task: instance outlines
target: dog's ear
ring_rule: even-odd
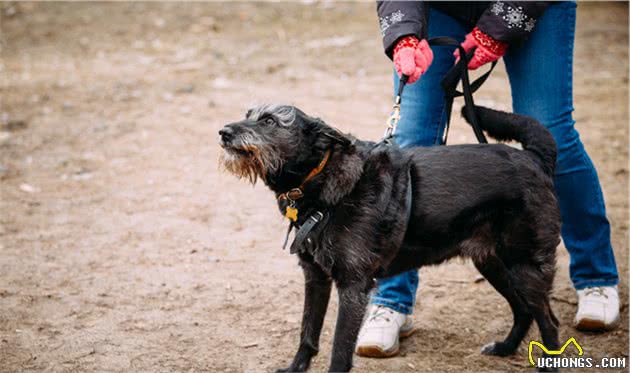
[[[324,183],[321,188],[320,198],[326,203],[332,205],[336,205],[340,200],[351,192],[362,175],[364,162],[357,153],[355,147],[353,145],[345,147],[336,146],[325,170],[326,177]]]
[[[315,134],[316,137],[315,142],[325,146],[326,147],[331,144],[339,144],[343,147],[348,147],[352,145],[355,140],[337,129],[328,125],[322,120],[319,118],[311,117],[298,110],[298,115],[300,116],[305,129],[311,134]]]
[[[326,125],[321,129],[320,133],[324,136],[330,139],[334,142],[343,146],[344,147],[348,147],[353,144],[354,140],[345,135],[335,128]]]

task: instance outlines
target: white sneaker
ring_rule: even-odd
[[[360,356],[382,358],[396,356],[399,352],[399,338],[404,338],[412,335],[415,331],[411,318],[408,316],[381,305],[370,305],[367,316],[361,328],[357,343],[356,354]]]
[[[620,308],[618,291],[617,286],[603,286],[599,287],[590,287],[577,291],[578,297],[578,310],[574,322],[577,330],[588,331],[609,330],[614,328],[619,321],[619,312]]]

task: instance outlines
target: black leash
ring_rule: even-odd
[[[470,120],[472,128],[479,143],[487,143],[487,140],[479,124],[474,106],[473,93],[478,90],[487,79],[496,65],[496,60],[492,63],[490,69],[475,81],[471,83],[467,66],[474,52],[474,48],[468,55],[458,41],[450,37],[437,37],[429,39],[430,46],[449,46],[458,48],[460,56],[459,60],[449,71],[445,76],[441,83],[445,96],[446,124],[443,137],[443,144],[446,144],[447,141],[453,102],[455,97],[463,96],[465,101],[467,116]],[[390,141],[395,133],[398,122],[400,118],[400,107],[403,89],[408,81],[409,77],[405,75],[401,75],[398,90],[393,107],[392,112],[387,122],[387,128],[382,141]],[[462,86],[462,92],[457,90],[457,85],[461,80]]]

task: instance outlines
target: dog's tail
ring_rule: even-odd
[[[556,144],[549,130],[536,120],[530,117],[522,115],[493,110],[485,107],[475,106],[475,111],[477,115],[480,127],[485,131],[493,138],[500,141],[514,140],[521,143],[524,150],[532,154],[534,159],[538,162],[546,174],[550,176],[554,174],[557,152]],[[465,108],[462,108],[462,114],[468,123],[471,123],[466,114]]]

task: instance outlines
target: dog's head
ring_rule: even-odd
[[[286,105],[262,105],[249,110],[244,120],[226,125],[219,131],[220,143],[224,150],[222,157],[223,164],[226,169],[239,177],[248,179],[254,184],[259,177],[266,182],[271,178],[276,178],[284,176],[299,179],[303,173],[308,171],[321,160],[325,151],[336,145],[346,148],[351,146],[352,140],[332,127],[328,126],[320,119],[311,117],[294,107]]]

